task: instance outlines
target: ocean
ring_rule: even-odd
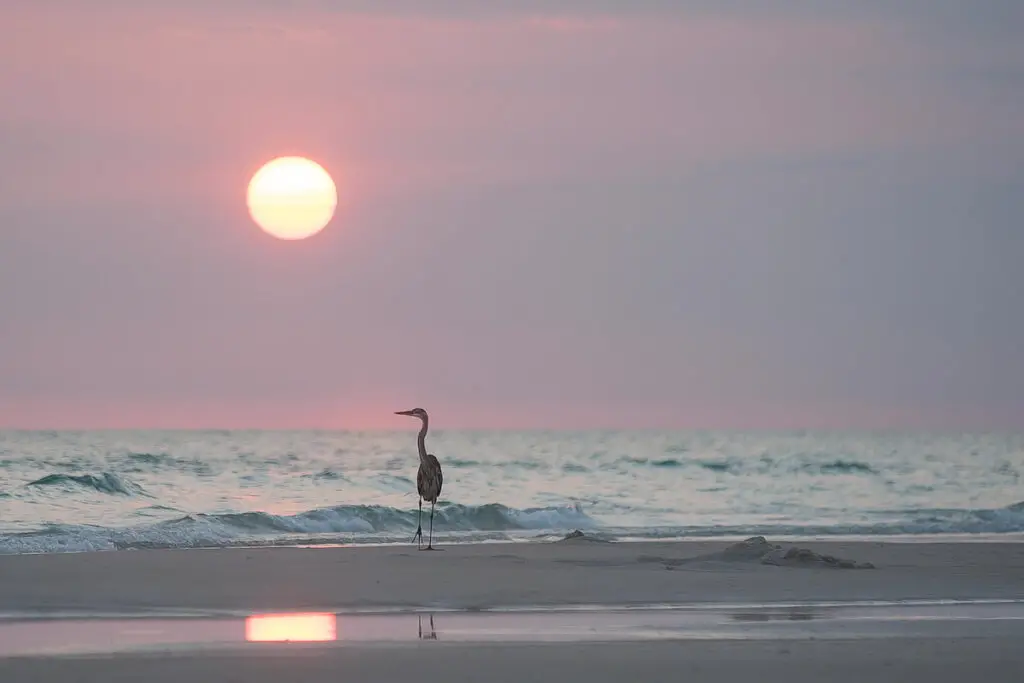
[[[438,543],[548,540],[575,531],[615,540],[749,537],[925,537],[1024,539],[1024,434],[955,435],[921,434],[678,432],[438,432],[428,435],[428,449],[440,459],[446,479],[433,526]],[[9,432],[0,432],[0,554],[154,548],[411,543],[417,521],[415,432],[213,431]]]

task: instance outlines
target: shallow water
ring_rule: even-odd
[[[427,442],[444,467],[445,485],[435,521],[435,533],[447,543],[548,538],[576,529],[613,538],[713,537],[760,534],[782,536],[969,534],[1022,534],[1024,524],[1024,435],[890,435],[868,434],[660,432],[436,432]],[[417,522],[415,433],[258,432],[254,431],[139,432],[0,432],[0,553],[94,550],[142,547],[216,547],[229,545],[409,542]]]
[[[34,618],[0,619],[0,657],[16,655],[90,654],[177,649],[259,647],[274,643],[335,645],[429,641],[460,642],[583,642],[631,640],[888,638],[954,636],[991,637],[1024,635],[1024,602],[1007,600],[916,603],[847,603],[735,606],[582,610],[547,609],[542,611],[361,614],[327,612],[257,613],[240,616],[178,617],[137,615],[131,618]]]

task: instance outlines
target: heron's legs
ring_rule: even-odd
[[[429,526],[428,544],[427,548],[432,550],[432,523],[434,515],[434,510],[435,502],[431,502],[431,510]]]
[[[421,527],[422,507],[422,497],[419,500],[418,527],[413,540],[418,541],[418,547],[421,548],[422,546],[422,531]]]

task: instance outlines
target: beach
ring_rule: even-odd
[[[727,542],[601,543],[582,538],[559,542],[449,545],[436,552],[418,552],[415,546],[336,548],[249,548],[206,550],[155,550],[0,557],[0,611],[126,612],[167,609],[192,610],[291,610],[399,608],[468,610],[553,605],[641,605],[717,602],[726,603],[852,600],[989,599],[1024,598],[1024,543],[818,542],[785,543],[842,558],[873,563],[875,569],[780,567],[761,564],[754,559],[727,561],[714,556],[734,544]]]
[[[237,644],[232,647],[150,648],[146,651],[67,653],[59,657],[8,656],[0,659],[1,680],[133,680],[144,673],[152,680],[282,680],[318,680],[343,670],[359,681],[394,680],[410,675],[420,680],[613,680],[684,674],[688,680],[737,680],[755,675],[760,680],[955,680],[989,671],[991,680],[1017,680],[1024,666],[1024,620],[1010,616],[971,619],[914,618],[901,623],[898,610],[877,621],[816,622],[815,609],[827,620],[829,606],[927,603],[1024,601],[1024,544],[1008,542],[805,541],[775,545],[768,541],[601,542],[582,536],[557,542],[448,545],[433,553],[410,546],[153,550],[0,556],[0,609],[9,619],[50,617],[53,625],[71,617],[166,615],[212,617],[270,612],[330,612],[339,614],[415,612],[437,618],[437,639],[427,642],[414,636],[344,639],[332,644]],[[736,632],[700,627],[650,638],[603,634],[600,615],[622,608],[672,610],[716,607],[733,622],[749,621],[762,631]],[[530,614],[533,610],[590,614],[592,623],[591,635],[549,638],[518,616],[519,631],[477,638],[464,629],[446,634],[445,618],[484,613]],[[790,630],[769,631],[772,611],[789,610]]]

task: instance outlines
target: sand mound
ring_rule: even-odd
[[[817,553],[809,549],[793,546],[786,548],[780,545],[770,543],[762,536],[756,536],[732,545],[719,552],[695,558],[691,561],[758,562],[762,564],[789,567],[805,567],[816,566],[846,569],[875,569],[874,565],[869,562],[860,562]]]
[[[574,530],[555,542],[558,543],[610,543],[607,539],[600,538],[589,535],[585,535],[581,530]]]

